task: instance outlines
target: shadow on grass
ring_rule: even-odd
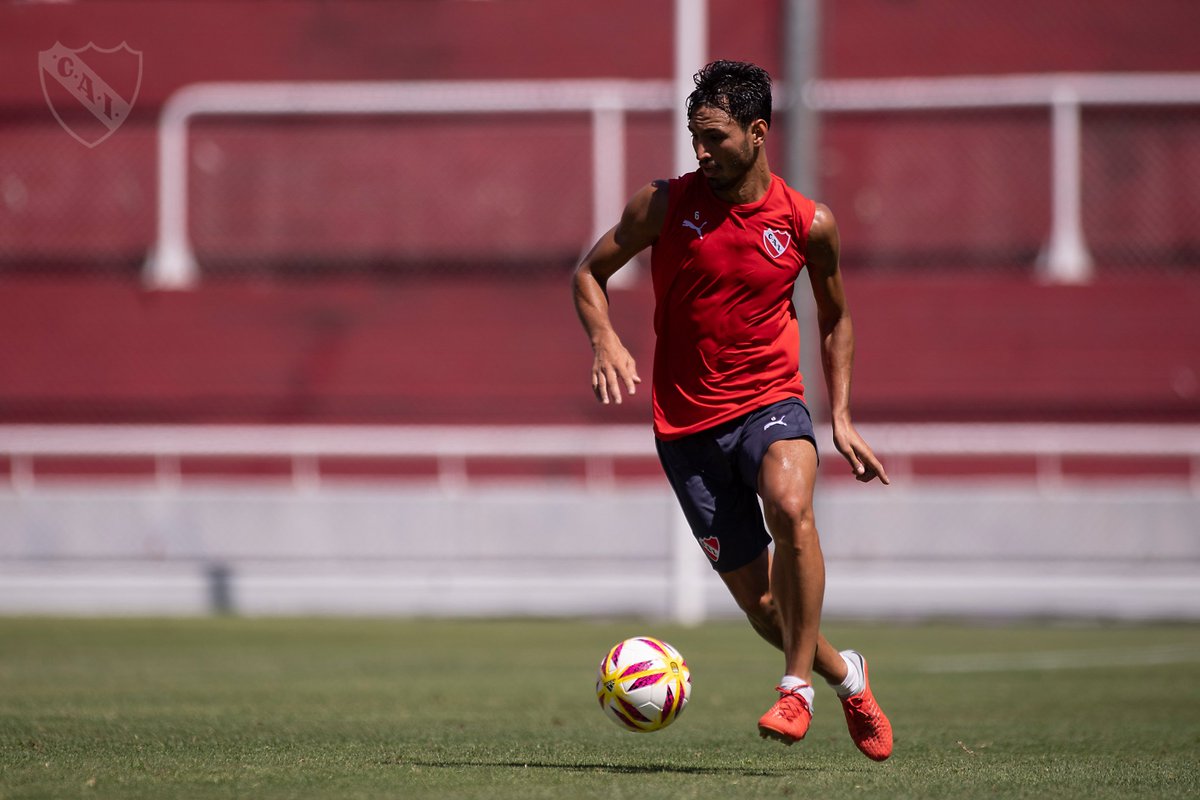
[[[440,768],[483,767],[490,768],[541,769],[574,772],[587,772],[621,774],[654,774],[665,773],[703,775],[778,776],[816,769],[811,766],[798,766],[770,769],[727,766],[692,766],[676,764],[620,764],[593,762],[578,762],[560,763],[543,761],[442,759],[435,760],[405,759],[386,759],[383,764]]]

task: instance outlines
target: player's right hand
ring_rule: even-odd
[[[592,383],[594,394],[602,404],[622,404],[622,384],[630,397],[636,393],[636,386],[642,381],[637,372],[635,360],[626,348],[618,342],[607,344],[600,344],[595,347],[595,356],[592,371]]]

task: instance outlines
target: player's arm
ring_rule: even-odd
[[[821,356],[829,396],[834,445],[849,462],[858,480],[866,482],[878,477],[886,485],[889,481],[882,464],[855,429],[851,420],[850,407],[851,372],[854,353],[854,331],[839,267],[840,243],[836,222],[830,210],[822,204],[818,204],[807,245],[807,264],[817,309]]]
[[[574,305],[593,348],[592,386],[597,399],[604,404],[622,402],[622,385],[631,396],[640,382],[634,359],[621,342],[611,323],[607,287],[609,278],[641,251],[654,243],[662,226],[667,204],[667,183],[659,180],[644,187],[628,202],[617,225],[602,236],[584,257],[576,269],[573,278]]]

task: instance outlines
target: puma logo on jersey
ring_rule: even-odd
[[[699,239],[703,239],[703,235],[702,228],[707,225],[707,221],[702,222],[699,226],[689,220],[685,219],[681,221],[683,226],[693,229],[697,234]]]
[[[773,426],[777,425],[787,427],[786,421],[782,418],[772,417],[769,422],[764,425],[763,428],[764,431],[768,429]]]
[[[777,230],[768,228],[764,230],[763,237],[764,245],[772,258],[779,258],[787,249],[790,244],[791,237],[789,232],[785,230]]]

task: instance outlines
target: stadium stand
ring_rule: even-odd
[[[587,390],[588,350],[569,305],[567,277],[591,230],[589,122],[582,113],[483,119],[482,115],[318,118],[213,116],[196,122],[189,135],[190,231],[201,279],[183,292],[148,288],[143,272],[155,239],[158,114],[182,87],[211,81],[379,81],[608,78],[663,81],[671,73],[671,3],[616,0],[569,12],[559,0],[463,0],[221,3],[100,0],[82,4],[18,3],[0,14],[0,427],[131,424],[288,426],[648,425],[648,391],[618,408],[599,408]],[[1154,423],[1191,432],[1200,421],[1200,134],[1200,107],[1083,108],[1083,229],[1096,274],[1082,285],[1052,285],[1037,276],[1051,226],[1049,108],[824,115],[819,132],[819,195],[838,215],[857,339],[855,418],[866,425],[925,423]],[[492,556],[546,551],[566,560],[560,525],[572,519],[585,579],[566,613],[585,613],[632,566],[653,578],[659,566],[602,547],[607,528],[677,566],[678,533],[652,457],[635,456],[608,477],[631,478],[618,497],[576,457],[538,456],[536,476],[576,481],[570,489],[467,497],[457,485],[429,490],[445,467],[433,458],[323,461],[321,478],[398,478],[384,489],[306,494],[309,464],[286,453],[175,459],[148,451],[130,455],[10,452],[0,459],[0,609],[89,611],[100,595],[116,610],[205,611],[217,575],[250,611],[544,612],[577,577],[556,561],[550,579],[516,573],[497,596]],[[966,494],[931,484],[866,499],[833,490],[827,499],[831,571],[867,564],[866,591],[829,597],[834,614],[951,611],[1196,616],[1197,539],[1183,520],[1195,519],[1200,458],[1140,453],[1072,455],[1047,467],[1037,456],[919,454],[896,463],[897,473],[978,480]],[[981,4],[943,0],[822,2],[822,78],[845,79],[1046,73],[1200,73],[1196,3],[1083,0]],[[38,52],[60,41],[67,46],[128,44],[145,52],[132,116],[114,135],[92,149],[68,136],[49,112],[37,72]],[[783,76],[785,3],[709,0],[710,56],[754,60]],[[647,110],[626,115],[625,189],[669,173],[675,113]],[[647,376],[652,356],[651,299],[646,275],[612,292],[615,320]],[[460,607],[421,606],[458,551],[475,552]],[[683,570],[650,609],[685,619],[695,612],[695,575]],[[461,469],[473,477],[511,476],[512,465],[488,455]],[[784,175],[788,111],[779,112],[771,164]],[[417,552],[433,526],[445,527],[448,551]],[[524,537],[509,542],[480,532],[501,517]],[[1113,605],[1116,584],[1133,586],[1131,606]],[[1013,544],[985,552],[977,539]]]
[[[99,148],[82,148],[49,119],[37,80],[0,83],[0,163],[6,203],[0,211],[0,327],[9,346],[0,347],[0,417],[9,422],[454,422],[583,422],[599,418],[580,384],[588,356],[562,299],[564,277],[590,233],[586,191],[587,127],[578,117],[509,120],[484,139],[471,120],[428,119],[413,127],[380,120],[204,122],[193,135],[193,237],[204,272],[202,286],[178,296],[142,291],[138,276],[153,239],[156,112],[173,91],[198,80],[598,77],[659,78],[669,71],[669,55],[658,43],[669,26],[669,9],[624,2],[587,21],[588,35],[552,2],[509,3],[259,4],[248,10],[222,4],[97,2],[73,9],[36,5],[5,10],[20,47],[5,48],[0,60],[7,76],[26,74],[70,14],[72,29],[95,41],[150,41],[133,119]],[[1200,141],[1195,109],[1160,125],[1097,126],[1096,139],[1118,138],[1120,148],[1090,147],[1085,228],[1102,273],[1093,286],[1043,287],[1028,279],[1047,227],[1045,122],[1038,114],[830,119],[822,141],[822,196],[838,213],[861,344],[856,399],[863,419],[1200,419],[1194,198],[1177,195],[1200,183]],[[826,8],[825,71],[831,77],[1055,70],[1185,70],[1200,67],[1192,49],[1147,39],[1144,47],[1105,46],[1130,12],[1122,2],[1090,3],[1094,23],[1065,37],[1031,36],[1021,17],[931,1],[911,15],[894,4],[857,0]],[[781,7],[770,2],[758,16],[720,0],[712,3],[713,56],[755,57],[779,74]],[[669,118],[651,113],[631,120],[627,185],[664,173]],[[645,285],[616,295],[638,356],[649,365]],[[1187,4],[1163,4],[1140,20],[1170,38],[1187,29]],[[968,48],[918,22],[928,14],[947,16],[987,46]],[[1126,229],[1141,214],[1153,225],[1131,267]],[[629,405],[607,420],[636,423],[645,408]],[[572,43],[552,50],[533,46],[542,37]],[[1154,165],[1115,161],[1133,151]],[[486,385],[488,402],[477,402],[472,388]]]

